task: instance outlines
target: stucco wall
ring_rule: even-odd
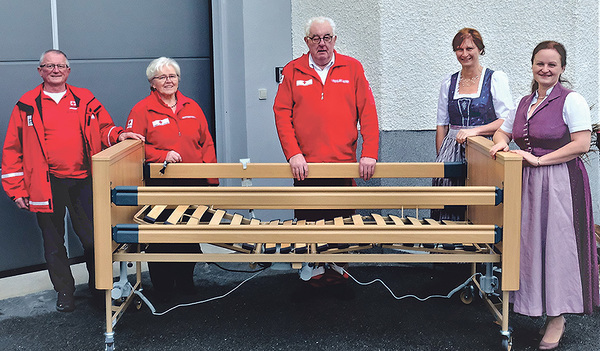
[[[481,59],[482,65],[508,73],[515,101],[529,91],[531,76],[530,55],[535,45],[542,40],[556,40],[567,46],[568,64],[565,76],[590,104],[596,106],[591,110],[595,119],[598,115],[598,89],[599,85],[598,64],[598,0],[568,0],[558,3],[549,0],[534,2],[518,0],[492,2],[485,0],[442,2],[431,0],[417,0],[407,1],[387,0],[349,1],[292,0],[292,33],[294,58],[307,51],[302,39],[305,20],[316,15],[325,15],[333,18],[337,23],[338,51],[355,57],[363,63],[375,95],[379,111],[380,127],[383,131],[398,130],[426,130],[435,128],[435,113],[440,83],[444,76],[461,69],[451,48],[451,40],[459,29],[467,26],[476,28],[481,32],[486,46],[486,53]]]

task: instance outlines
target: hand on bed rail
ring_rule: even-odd
[[[290,157],[289,162],[293,177],[297,180],[304,180],[308,175],[308,165],[303,155],[300,153]]]
[[[172,150],[167,153],[164,163],[163,161],[163,166],[159,172],[164,175],[167,165],[170,163],[175,163],[182,162],[182,158],[180,154],[173,150]]]
[[[375,170],[376,163],[376,159],[368,157],[361,157],[360,161],[359,162],[359,174],[362,179],[366,181],[370,179],[373,175]]]

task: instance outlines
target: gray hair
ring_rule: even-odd
[[[148,81],[151,82],[153,77],[165,67],[170,66],[174,68],[178,77],[181,78],[180,66],[178,64],[174,59],[165,57],[160,57],[151,61],[146,70],[146,73]]]
[[[332,29],[332,35],[334,36],[336,35],[335,30],[336,26],[334,21],[331,18],[327,17],[320,16],[318,17],[314,17],[309,19],[305,26],[305,35],[307,38],[310,34],[310,29],[313,23],[321,24],[326,22],[329,23]]]
[[[69,61],[67,56],[63,51],[56,49],[51,49],[44,51],[40,57],[39,64],[40,66],[41,64],[42,66],[45,55],[49,53],[54,53],[59,54],[65,57],[65,62],[68,67],[70,67]]]

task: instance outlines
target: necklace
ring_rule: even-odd
[[[171,109],[175,108],[177,104],[177,99],[173,105],[168,105]]]
[[[466,87],[470,87],[477,83],[479,79],[481,74],[481,69],[475,76],[468,78],[466,78],[461,72],[461,78],[459,82],[459,85],[466,88]]]

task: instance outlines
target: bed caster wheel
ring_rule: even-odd
[[[513,350],[512,349],[512,336],[508,336],[510,337],[503,337],[502,340],[502,350],[507,351]]]
[[[504,351],[508,351],[512,350],[513,339],[512,338],[512,329],[510,326],[507,331],[501,331],[502,337],[502,348]]]
[[[472,285],[468,285],[461,291],[460,296],[460,300],[461,300],[463,304],[468,305],[472,303],[475,295],[474,287]]]

